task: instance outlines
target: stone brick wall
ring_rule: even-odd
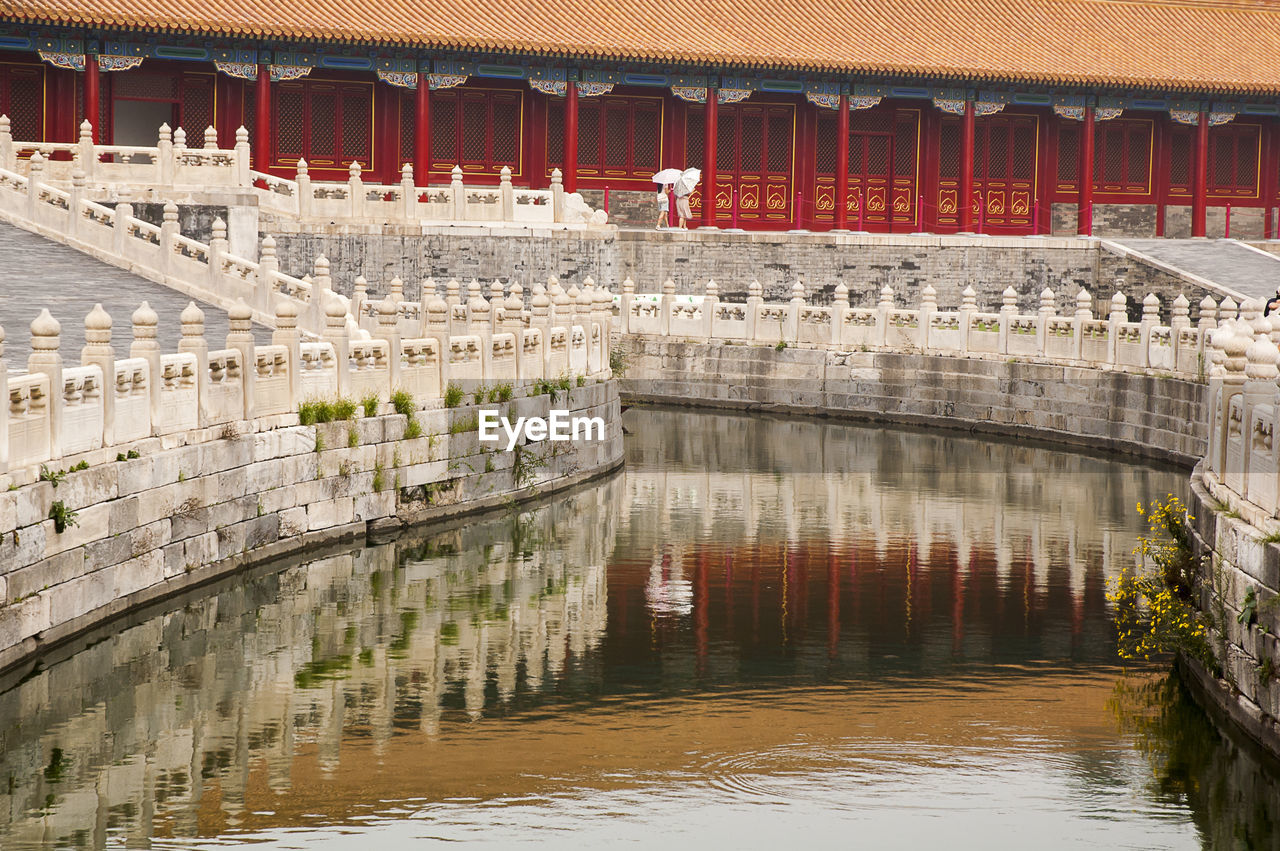
[[[553,405],[548,395],[522,396],[495,406],[508,416],[547,416],[551,407],[605,419],[605,440],[534,444],[511,452],[478,442],[476,406],[420,411],[416,416],[423,436],[407,439],[407,418],[395,414],[306,427],[296,426],[243,434],[249,424],[188,433],[186,445],[172,446],[172,438],[144,440],[134,445],[140,457],[117,461],[118,446],[87,456],[89,469],[68,473],[58,485],[42,480],[0,494],[0,670],[117,614],[250,565],[328,541],[360,537],[369,531],[479,510],[566,486],[617,467],[622,462],[622,435],[616,382],[608,381],[575,388]],[[51,517],[57,505],[78,515],[60,534]]]
[[[1020,361],[877,352],[839,354],[807,349],[683,342],[631,336],[621,341],[628,365],[619,387],[624,399],[802,413],[944,427],[1047,439],[1060,444],[1163,458],[1191,467],[1204,453],[1207,429],[1203,385],[1182,379]]]
[[[625,227],[641,227],[654,228],[658,213],[656,185],[654,191],[622,190],[610,189],[608,211],[610,223]],[[585,189],[580,191],[585,201],[594,209],[605,209],[604,189]]]

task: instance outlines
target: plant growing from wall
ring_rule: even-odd
[[[618,347],[615,347],[610,350],[609,359],[609,364],[614,377],[624,377],[627,367],[627,359],[624,350]]]
[[[458,407],[461,403],[465,395],[464,391],[460,386],[453,382],[449,382],[445,390],[443,398],[445,407],[450,408]]]
[[[363,410],[364,417],[372,417],[376,416],[380,405],[377,395],[371,392],[362,398],[361,403]]]
[[[61,534],[66,530],[68,526],[78,526],[77,517],[79,512],[67,508],[65,504],[61,499],[52,503],[50,510],[49,517],[54,523],[55,532]]]
[[[1148,533],[1140,536],[1134,554],[1141,556],[1142,567],[1125,570],[1110,585],[1107,597],[1114,606],[1119,639],[1119,654],[1126,659],[1150,659],[1172,653],[1184,653],[1213,669],[1218,665],[1209,643],[1207,619],[1192,604],[1192,591],[1198,566],[1191,549],[1185,506],[1171,493],[1164,501],[1156,500],[1145,508],[1139,503],[1138,510],[1148,521]]]

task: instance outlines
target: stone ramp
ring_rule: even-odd
[[[1198,277],[1234,294],[1252,298],[1266,299],[1274,295],[1280,283],[1280,258],[1235,240],[1179,239],[1162,239],[1122,239],[1110,241],[1150,258],[1174,271]]]
[[[113,318],[112,342],[118,358],[127,357],[132,337],[131,315],[142,301],[148,301],[159,317],[159,344],[163,353],[175,352],[181,336],[179,314],[192,299],[179,292],[100,261],[78,251],[0,221],[0,324],[5,334],[5,356],[10,368],[23,368],[29,351],[29,325],[45,306],[62,325],[60,352],[65,362],[79,364],[84,340],[84,318],[98,301]],[[211,349],[223,349],[229,325],[225,310],[201,302],[205,317],[205,336]],[[269,343],[270,330],[255,326],[255,336],[260,344]]]

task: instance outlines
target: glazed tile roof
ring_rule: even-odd
[[[0,0],[0,18],[71,24],[266,37],[534,53],[548,55],[664,62],[706,62],[720,65],[1052,83],[1158,87],[1224,92],[1280,92],[1280,0],[1143,0],[707,0],[294,0]]]

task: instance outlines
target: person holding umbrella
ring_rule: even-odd
[[[683,175],[679,169],[669,168],[652,175],[652,180],[660,186],[658,193],[658,218],[656,227],[660,230],[664,228],[665,220],[669,218],[669,193],[674,183]]]
[[[689,198],[700,179],[701,173],[699,169],[691,168],[685,170],[674,184],[674,189],[676,196],[676,206],[680,229],[687,229],[687,221],[693,217],[690,205]]]

